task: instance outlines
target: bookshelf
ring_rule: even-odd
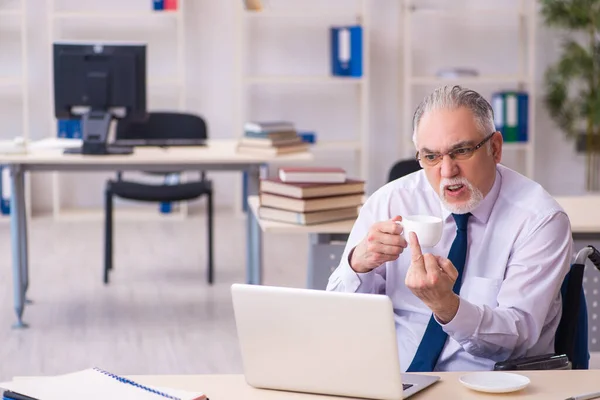
[[[429,91],[439,86],[449,84],[460,84],[478,91],[491,100],[486,94],[498,90],[510,89],[527,91],[529,95],[528,142],[508,142],[504,144],[504,154],[522,165],[520,172],[533,179],[535,162],[534,156],[535,140],[535,72],[536,0],[509,0],[502,2],[494,2],[494,7],[481,8],[480,3],[472,2],[468,5],[452,6],[440,1],[434,4],[417,0],[402,0],[401,15],[403,27],[400,31],[403,55],[403,77],[400,90],[402,100],[403,134],[399,152],[403,157],[410,158],[414,157],[414,146],[412,142],[412,116],[420,98],[413,95],[416,91],[425,89]],[[486,72],[484,67],[478,76],[455,78],[450,79],[439,77],[434,74],[424,74],[421,68],[416,68],[414,29],[419,26],[427,26],[449,20],[465,22],[474,18],[499,23],[515,24],[512,32],[506,32],[505,36],[514,35],[514,46],[517,50],[513,65],[514,70],[506,73],[502,71]],[[446,54],[469,45],[468,40],[452,43],[445,49]],[[495,33],[482,21],[482,30],[476,34],[489,36]],[[504,61],[500,55],[495,55],[494,59]],[[488,46],[492,47],[496,44],[491,40]],[[465,65],[451,65],[459,68]],[[439,64],[440,68],[449,66]],[[450,36],[455,32],[446,32]]]
[[[369,143],[368,139],[369,121],[369,35],[368,0],[357,0],[338,4],[318,2],[313,4],[296,2],[286,3],[279,8],[268,3],[263,11],[250,11],[245,9],[243,0],[236,2],[235,23],[236,31],[236,43],[234,77],[236,84],[234,97],[238,103],[234,106],[235,138],[243,137],[243,123],[255,119],[260,119],[249,110],[250,92],[256,88],[283,88],[299,98],[310,99],[310,89],[323,88],[333,91],[344,90],[352,93],[357,112],[350,111],[349,115],[356,119],[353,132],[342,138],[333,136],[333,124],[327,123],[328,129],[316,129],[317,140],[310,150],[316,155],[340,154],[350,151],[358,175],[367,180],[369,169]],[[277,33],[276,25],[289,23],[293,28],[285,26],[287,32],[303,29],[320,29],[327,26],[351,24],[360,24],[363,29],[363,73],[361,77],[340,77],[329,74],[329,52],[320,47],[323,58],[315,61],[322,66],[320,74],[298,68],[291,68],[294,73],[257,73],[252,70],[253,58],[247,42],[252,40],[252,26],[260,25],[269,27],[270,32]],[[277,54],[282,64],[293,66],[286,58],[295,58],[286,48]],[[294,122],[299,130],[304,130],[302,118],[294,119],[295,112],[286,112],[293,117],[285,118]],[[324,29],[320,46],[329,44],[329,34]],[[284,34],[274,47],[286,47]],[[305,51],[313,42],[303,47]],[[324,121],[328,117],[318,117]],[[273,115],[272,119],[280,119]]]
[[[18,57],[14,57],[19,64],[15,71],[6,72],[0,69],[0,96],[5,100],[13,101],[13,99],[17,99],[17,103],[20,103],[20,115],[16,118],[20,118],[20,122],[14,125],[18,126],[18,130],[8,129],[3,130],[9,134],[1,139],[5,140],[11,140],[15,137],[20,136],[26,141],[30,140],[30,127],[29,120],[30,116],[29,93],[28,43],[27,28],[27,15],[26,0],[21,0],[16,2],[12,2],[9,6],[4,6],[0,3],[0,50],[5,45],[11,36],[1,34],[3,30],[9,30],[16,29],[19,39]],[[30,184],[30,180],[27,176],[25,181],[27,202],[26,213],[27,218],[31,217]],[[7,215],[0,215],[0,221],[5,222],[9,222],[11,218]],[[10,116],[4,115],[5,118]]]
[[[157,110],[186,110],[186,83],[185,52],[186,46],[185,23],[185,0],[177,0],[177,10],[153,10],[151,1],[127,2],[110,8],[76,9],[65,7],[57,0],[47,0],[48,20],[48,45],[50,49],[54,41],[75,41],[140,42],[147,43],[147,91],[148,111]],[[52,219],[57,220],[72,220],[81,219],[83,215],[88,219],[103,219],[103,208],[72,208],[64,206],[62,201],[65,184],[60,172],[52,172]],[[187,203],[183,202],[169,214],[160,214],[158,204],[145,205],[137,203],[132,207],[121,206],[123,201],[115,197],[116,214],[120,218],[133,220],[162,219],[185,219],[189,213]],[[157,33],[174,44],[174,56],[157,57],[155,43]],[[52,106],[49,115],[50,137],[57,137],[57,125]],[[102,29],[105,22],[111,22],[111,30]],[[161,101],[165,94],[170,99],[177,98],[167,103]],[[50,104],[54,103],[52,90],[50,90]],[[170,65],[169,72],[165,73],[164,65]],[[136,175],[128,171],[125,176]],[[61,32],[66,27],[68,34]],[[53,71],[50,67],[51,83]],[[184,173],[182,180],[187,179]],[[110,173],[107,178],[115,175]]]

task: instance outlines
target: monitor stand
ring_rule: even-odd
[[[82,116],[82,129],[83,143],[80,148],[69,148],[64,151],[65,154],[105,155],[125,155],[133,153],[133,147],[111,146],[107,144],[108,137],[112,115],[105,111],[90,111]]]

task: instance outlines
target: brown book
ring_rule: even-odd
[[[296,198],[310,198],[331,196],[349,194],[364,193],[365,189],[365,181],[353,179],[348,179],[343,183],[286,183],[277,178],[265,178],[260,181],[260,191],[263,192]]]
[[[299,144],[277,147],[262,147],[250,146],[239,144],[238,143],[237,150],[239,153],[252,154],[272,156],[302,152],[308,151],[309,148],[308,143],[299,143]]]
[[[307,199],[300,199],[276,195],[268,193],[260,193],[260,205],[268,207],[300,212],[310,212],[360,206],[363,202],[364,193],[336,196],[323,197]]]
[[[306,213],[271,208],[261,206],[258,211],[261,219],[295,224],[300,225],[308,225],[354,219],[358,218],[358,207],[353,207],[329,210]]]

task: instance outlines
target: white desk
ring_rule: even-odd
[[[600,370],[569,370],[565,371],[526,371],[518,373],[530,377],[531,383],[521,391],[505,394],[490,394],[473,391],[463,386],[457,379],[464,373],[456,372],[434,373],[442,379],[432,386],[413,396],[410,400],[443,399],[459,399],[463,400],[494,399],[546,400],[551,399],[563,400],[569,397],[586,393],[600,391]],[[203,392],[212,400],[331,400],[339,397],[324,396],[269,390],[255,389],[246,384],[243,375],[189,375],[187,376],[131,376],[133,380],[143,384],[176,388],[186,390]],[[351,399],[345,397],[338,399]]]
[[[349,234],[354,224],[354,220],[349,220],[319,224],[306,226],[280,222],[258,219],[259,196],[249,196],[247,201],[252,217],[263,232],[282,233],[294,233],[309,234],[310,241],[307,271],[307,287],[315,289],[325,289],[329,276],[337,266],[343,252]],[[253,255],[253,269],[262,271],[262,236],[252,233],[249,237]]]
[[[253,218],[257,220],[258,225],[263,232],[310,234],[309,260],[307,270],[307,288],[324,289],[329,276],[337,266],[343,251],[345,243],[355,221],[353,220],[306,226],[263,220],[258,218],[259,196],[248,196],[248,203]],[[566,212],[570,219],[574,238],[582,240],[600,239],[600,196],[590,195],[588,196],[556,197],[556,199]],[[262,236],[253,233],[250,237],[250,244],[254,251],[253,268],[259,272],[262,267]]]
[[[589,239],[598,239],[600,234],[600,195],[588,195],[584,196],[566,196],[554,197],[563,208],[569,217],[573,234],[576,239],[580,238],[584,240]]]
[[[248,194],[257,194],[259,187],[260,169],[272,161],[310,161],[313,156],[309,153],[301,153],[272,157],[236,153],[237,140],[209,140],[206,147],[173,147],[169,148],[147,147],[138,147],[131,155],[105,155],[107,156],[63,154],[62,150],[38,150],[25,154],[8,154],[0,155],[0,163],[9,166],[12,179],[11,216],[11,235],[13,259],[13,272],[14,304],[17,320],[15,327],[25,327],[22,318],[25,306],[25,297],[29,283],[26,208],[25,186],[24,181],[26,172],[43,171],[112,171],[219,170],[229,170],[246,171],[248,175]],[[257,283],[261,281],[260,272],[253,261],[250,247],[247,256],[247,283]],[[259,241],[261,234],[254,218],[248,218],[248,236],[257,237]]]

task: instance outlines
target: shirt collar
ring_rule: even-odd
[[[487,223],[488,221],[494,205],[499,195],[502,181],[501,175],[496,168],[496,173],[494,183],[491,189],[474,211],[471,211],[471,214],[479,221],[483,223]],[[442,212],[442,217],[444,221],[447,221],[450,217],[452,213],[444,207],[440,199],[440,204]]]

